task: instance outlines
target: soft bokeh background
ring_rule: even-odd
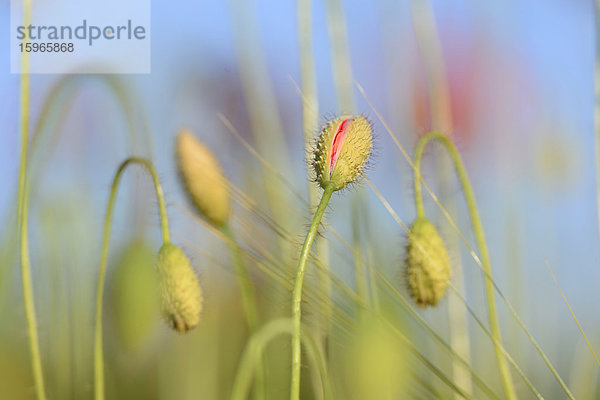
[[[224,243],[193,216],[176,176],[173,145],[177,130],[187,126],[216,153],[229,179],[267,209],[259,163],[217,117],[221,112],[250,143],[258,144],[251,130],[249,105],[267,105],[272,90],[275,108],[262,109],[259,119],[280,121],[286,147],[265,155],[305,199],[308,195],[302,127],[302,99],[297,90],[300,80],[295,2],[241,1],[152,2],[152,74],[117,77],[133,102],[138,145],[130,145],[127,123],[121,108],[101,80],[86,77],[74,96],[52,99],[59,112],[49,120],[38,149],[31,208],[31,252],[43,358],[53,398],[91,398],[93,304],[102,225],[110,182],[118,163],[134,152],[152,156],[165,187],[174,238],[192,257],[207,292],[206,314],[197,334],[176,337],[159,324],[140,339],[132,332],[135,350],[125,352],[118,337],[119,316],[115,306],[106,308],[109,394],[126,398],[225,398],[244,342],[243,321]],[[599,301],[600,266],[593,128],[593,5],[591,1],[529,0],[516,2],[436,1],[432,3],[443,51],[454,124],[452,132],[472,178],[492,256],[495,280],[567,382],[583,398],[594,398],[597,372],[590,365],[591,357],[547,269],[549,264],[595,348],[600,345],[597,305]],[[431,129],[426,78],[408,1],[343,1],[354,77],[411,155],[418,136]],[[23,399],[32,394],[16,252],[15,223],[19,144],[19,76],[9,74],[8,35],[0,36],[1,88],[0,121],[0,216],[3,248],[0,277],[0,386],[10,383]],[[366,194],[369,223],[361,238],[372,245],[380,269],[396,287],[404,290],[400,270],[404,233],[366,184],[335,197],[327,219],[346,240],[352,242],[352,203],[358,192]],[[112,272],[129,241],[142,237],[152,253],[159,245],[155,202],[148,179],[138,172],[128,174],[119,194],[106,300],[119,281]],[[355,89],[357,110],[374,121],[378,149],[369,176],[407,225],[414,219],[412,172],[365,98]],[[546,398],[563,398],[551,376],[503,304],[499,302],[506,347]],[[327,18],[323,2],[315,1],[312,23],[320,115],[337,113]],[[234,220],[244,247],[273,253],[272,233],[254,213],[237,204]],[[468,304],[486,321],[481,270],[460,243]],[[490,340],[470,321],[472,359],[476,370],[490,369],[489,384],[498,389]],[[31,77],[32,117],[35,122],[47,95],[62,76],[36,75]],[[352,287],[352,257],[330,234],[332,270]],[[433,148],[427,152],[424,179],[435,182],[438,171],[451,168],[442,152]],[[265,64],[268,81],[253,80],[259,97],[249,98],[239,74],[259,70]],[[474,243],[460,189],[452,189],[460,227],[470,243]],[[448,315],[445,302],[441,308],[421,313],[445,338]],[[292,236],[298,243],[309,220],[305,204],[296,199],[284,207],[294,208],[300,219]],[[255,269],[255,276],[265,291],[288,293]],[[443,224],[443,216],[427,194],[427,210]],[[0,5],[3,26],[9,26],[9,2]],[[423,351],[437,358],[435,346],[422,342]],[[144,126],[149,127],[152,145],[143,137]],[[286,301],[270,308],[286,313]],[[286,340],[276,344],[282,353],[288,349]],[[133,274],[132,282],[146,279]],[[284,383],[277,393],[287,393]],[[276,295],[262,298],[274,302]]]

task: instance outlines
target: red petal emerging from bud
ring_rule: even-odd
[[[364,169],[372,147],[372,127],[368,120],[362,115],[352,116],[348,115],[332,119],[323,126],[317,144],[314,155],[313,165],[315,169],[317,181],[323,188],[333,185],[334,190],[340,190],[350,183],[354,182]]]
[[[331,151],[329,161],[329,174],[331,179],[332,173],[338,158],[345,138],[347,133],[348,122],[352,122],[352,118],[347,118],[340,123],[337,128],[332,141]]]

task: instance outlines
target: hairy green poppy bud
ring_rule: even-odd
[[[451,274],[451,268],[448,253],[443,240],[434,225],[427,218],[418,218],[411,226],[406,247],[405,261],[407,282],[410,295],[420,307],[437,305],[445,293]]]
[[[179,172],[186,189],[192,201],[199,211],[209,222],[218,227],[224,226],[229,218],[231,207],[231,200],[226,181],[220,165],[211,151],[194,137],[192,133],[184,130],[179,134],[176,144],[176,155]]]
[[[163,315],[172,328],[180,332],[185,332],[195,327],[199,322],[200,313],[202,308],[202,294],[196,274],[192,268],[190,261],[179,247],[171,243],[164,243],[159,251],[158,256],[157,268],[159,277],[161,296],[161,307]]]
[[[340,190],[350,183],[354,182],[359,174],[363,172],[373,144],[372,126],[364,116],[342,116],[329,121],[322,129],[318,140],[314,158],[314,166],[318,183],[324,188],[328,185],[334,184],[334,190]]]

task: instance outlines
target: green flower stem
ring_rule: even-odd
[[[293,319],[285,318],[271,321],[265,325],[253,335],[243,353],[235,380],[233,386],[231,400],[242,400],[246,399],[248,390],[250,386],[254,367],[263,354],[266,347],[274,338],[281,334],[289,334],[293,333]],[[311,337],[306,334],[302,336],[302,341],[307,351],[309,357],[319,371],[321,382],[324,400],[328,400],[332,399],[331,389],[325,360],[316,343]]]
[[[437,140],[446,148],[452,160],[464,191],[467,205],[471,218],[473,228],[481,255],[482,267],[485,273],[485,285],[491,331],[493,336],[497,361],[505,393],[507,399],[512,400],[517,398],[508,365],[502,351],[502,341],[494,294],[494,286],[491,277],[491,264],[488,250],[473,191],[464,164],[456,147],[446,135],[436,132],[432,132],[422,137],[418,143],[415,158],[415,199],[418,217],[425,216],[421,184],[421,164],[424,148],[431,140]]]
[[[149,172],[152,177],[158,202],[162,233],[163,242],[170,242],[170,236],[164,196],[158,176],[151,161],[143,158],[131,157],[121,163],[113,179],[104,225],[103,239],[96,298],[96,314],[94,355],[95,400],[104,400],[104,367],[103,350],[102,327],[102,314],[103,296],[107,259],[114,207],[119,183],[125,169],[131,164],[138,164],[142,166]]]
[[[26,177],[24,183],[25,186],[23,194],[19,196],[22,200],[23,205],[20,209],[20,246],[21,268],[21,274],[23,297],[28,328],[28,336],[31,356],[36,396],[38,400],[46,400],[43,374],[37,330],[37,323],[33,293],[28,242],[28,214],[29,192],[28,187],[29,181]]]
[[[25,52],[21,59],[20,102],[20,130],[21,146],[18,185],[17,213],[18,217],[18,231],[20,238],[20,258],[22,293],[26,317],[32,369],[36,396],[38,400],[46,400],[45,389],[37,329],[37,323],[33,293],[28,243],[28,230],[27,226],[29,197],[28,192],[27,161],[29,136],[30,102],[30,94],[29,55]],[[31,20],[31,11],[32,7],[31,0],[24,0],[24,25],[28,25]]]
[[[257,331],[259,326],[258,309],[254,286],[243,258],[240,248],[237,243],[234,233],[230,225],[225,225],[222,229],[223,233],[228,240],[228,244],[235,270],[236,275],[240,289],[243,307],[250,332],[253,334]],[[265,360],[263,359],[258,367],[259,371],[257,375],[254,393],[256,399],[264,399],[266,395],[266,377]]]
[[[327,185],[325,188],[306,236],[300,255],[297,268],[297,273],[292,298],[293,303],[292,308],[293,323],[292,342],[292,358],[291,385],[290,400],[299,400],[300,390],[301,345],[301,307],[303,282],[306,265],[313,242],[318,230],[318,227],[326,209],[330,199],[334,191],[334,185]]]

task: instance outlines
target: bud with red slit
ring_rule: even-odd
[[[363,115],[347,116],[338,117],[325,124],[318,140],[313,163],[315,169],[317,180],[322,187],[333,185],[334,190],[340,190],[350,183],[354,182],[364,169],[373,146],[372,126]]]

